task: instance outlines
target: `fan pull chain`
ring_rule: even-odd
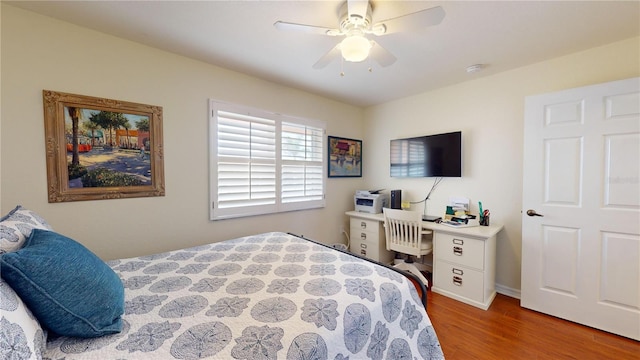
[[[367,69],[369,73],[372,73],[373,71],[372,61],[370,55],[367,59],[368,64],[368,68]],[[341,67],[340,76],[343,77],[345,76],[344,67],[344,61],[345,61],[343,57],[340,57],[341,63]]]

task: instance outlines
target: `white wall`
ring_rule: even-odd
[[[639,37],[487,77],[482,78],[372,107],[366,110],[364,159],[377,159],[363,168],[368,188],[403,189],[403,199],[412,201],[424,199],[434,179],[392,179],[389,175],[389,139],[461,130],[463,134],[464,161],[463,178],[446,178],[435,191],[428,205],[428,213],[443,214],[450,195],[470,198],[477,214],[478,201],[491,210],[491,222],[504,224],[505,228],[498,236],[497,251],[497,284],[507,292],[520,290],[522,180],[524,97],[531,95],[632,77],[640,75],[640,39]]]
[[[327,208],[274,215],[212,222],[208,220],[208,98],[214,98],[291,115],[328,121],[328,134],[362,139],[362,109],[261,80],[42,16],[2,3],[1,84],[2,115],[0,196],[3,215],[18,203],[41,214],[58,231],[79,241],[105,259],[125,257],[201,244],[264,231],[289,231],[329,243],[346,240],[339,230],[348,223],[344,212],[351,209],[353,192],[360,187],[362,179],[327,179]],[[163,106],[163,116],[166,196],[161,197],[73,202],[48,204],[47,192],[42,95],[43,89]]]

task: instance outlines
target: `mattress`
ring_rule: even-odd
[[[443,355],[437,336],[414,285],[404,276],[392,269],[306,239],[285,233],[271,232],[181,250],[108,262],[122,280],[125,288],[125,310],[122,333],[89,339],[49,336],[44,359],[300,359],[442,359]]]

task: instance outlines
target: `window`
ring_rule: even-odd
[[[211,220],[325,207],[325,132],[326,126],[325,122],[297,118],[210,100],[210,180]]]

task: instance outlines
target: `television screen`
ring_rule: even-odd
[[[461,132],[451,132],[442,134],[391,140],[390,145],[390,173],[391,177],[462,177],[462,140]]]

